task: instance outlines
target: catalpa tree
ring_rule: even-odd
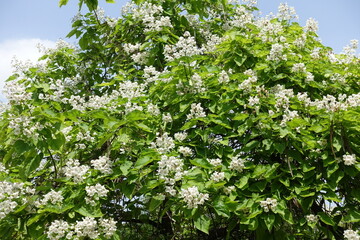
[[[17,64],[17,73],[7,80],[7,103],[2,105],[0,121],[0,177],[0,239],[294,239],[359,239],[360,202],[360,164],[357,159],[360,154],[360,78],[359,57],[355,57],[357,41],[353,39],[343,54],[333,55],[331,48],[323,46],[318,39],[316,21],[310,18],[303,28],[297,23],[294,9],[282,3],[277,14],[266,16],[258,15],[255,1],[181,0],[137,0],[126,5],[118,19],[108,18],[98,9],[96,0],[81,0],[80,5],[87,5],[89,12],[75,16],[70,34],[79,40],[76,47],[60,41],[56,49],[46,49],[36,65]]]

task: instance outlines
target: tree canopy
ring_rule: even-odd
[[[121,18],[108,18],[97,6],[97,0],[79,0],[80,6],[86,4],[89,10],[86,14],[78,14],[73,20],[69,37],[74,36],[79,40],[75,47],[61,40],[55,49],[43,49],[43,55],[35,65],[18,64],[16,73],[8,79],[6,89],[8,102],[0,106],[0,239],[7,239],[302,239],[359,239],[360,205],[360,164],[357,159],[360,154],[360,58],[354,55],[358,41],[352,40],[342,54],[335,54],[318,40],[316,20],[310,18],[303,28],[297,21],[294,9],[282,3],[276,15],[260,16],[254,0],[239,2],[227,0],[154,0],[129,2],[122,10]],[[61,0],[60,5],[66,5],[67,0]]]

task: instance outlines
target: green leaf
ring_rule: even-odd
[[[147,132],[152,132],[151,128],[143,123],[135,123],[134,125],[143,130]]]
[[[211,118],[211,121],[216,124],[226,128],[228,129],[232,129],[232,128],[229,124],[227,120],[226,120]]]
[[[221,216],[228,217],[226,218],[230,217],[230,212],[227,206],[224,202],[226,197],[222,196],[213,201],[213,206],[217,214]]]
[[[358,211],[354,210],[349,210],[346,216],[344,217],[344,221],[347,222],[359,222],[360,220],[360,213]]]
[[[335,223],[332,218],[325,213],[324,212],[320,212],[316,215],[318,215],[321,221],[328,225],[334,226],[335,224]]]
[[[201,215],[195,219],[194,222],[195,227],[199,230],[207,234],[209,234],[210,222],[210,220],[208,216],[206,215]]]
[[[116,3],[116,1],[114,0],[106,0],[107,3]]]
[[[252,173],[252,178],[257,178],[259,177],[269,169],[267,168],[271,168],[269,166],[265,165],[257,165],[254,170],[253,175]]]
[[[51,149],[58,150],[65,144],[66,140],[63,134],[61,133],[58,134],[54,137],[56,138],[52,138],[48,139],[49,145]]]
[[[139,169],[140,168],[141,168],[147,165],[153,161],[154,161],[154,158],[150,155],[147,155],[139,157],[135,164],[135,168]]]
[[[136,185],[134,184],[129,184],[129,183],[125,181],[121,183],[121,188],[122,192],[128,199],[132,199],[135,189]]]
[[[32,148],[28,145],[30,144],[28,144],[22,140],[17,140],[14,144],[15,151],[20,154],[21,154],[31,149]]]
[[[142,112],[138,110],[137,110],[130,112],[126,117],[126,119],[129,121],[143,120],[147,118],[147,115]]]
[[[281,142],[283,143],[275,143],[274,146],[277,151],[281,154],[283,153],[286,147],[286,142]]]
[[[246,176],[242,176],[236,184],[235,182],[235,186],[239,188],[240,189],[244,189],[245,187],[248,183],[249,176],[245,175]]]
[[[246,144],[242,150],[242,151],[246,152],[256,147],[259,143],[259,141],[255,140],[252,141]]]
[[[153,198],[152,196],[149,206],[149,211],[153,211],[159,207],[162,203],[164,201],[164,197],[162,196],[154,196]]]
[[[58,5],[60,6],[58,7],[61,7],[67,4],[69,0],[60,0]]]
[[[201,158],[198,158],[190,160],[191,163],[195,166],[196,166],[207,169],[212,169],[212,165],[205,159]]]
[[[126,176],[128,175],[129,171],[129,170],[132,166],[133,163],[130,161],[125,161],[124,163],[120,165],[120,169],[123,175]]]
[[[269,213],[264,216],[264,221],[266,226],[269,231],[271,231],[274,225],[275,221],[275,215],[271,213]]]
[[[80,214],[85,217],[102,217],[103,215],[99,206],[92,206],[88,204],[84,204],[79,208],[74,211]]]
[[[51,206],[47,206],[42,209],[39,209],[38,211],[39,213],[48,212],[59,214],[60,214],[68,210],[73,208],[75,206],[71,204],[67,204],[69,205],[57,206],[55,205]]]
[[[244,119],[248,118],[249,115],[244,113],[239,113],[235,115],[233,119],[234,120],[239,120],[237,121],[246,120]]]

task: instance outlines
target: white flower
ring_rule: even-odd
[[[231,192],[235,191],[235,186],[227,186],[229,187],[224,187],[224,193],[228,195],[232,193]]]
[[[248,105],[251,106],[258,105],[260,103],[260,99],[256,96],[253,97],[252,95],[249,99]]]
[[[134,44],[126,43],[123,45],[124,51],[128,54],[130,54],[134,52],[139,50],[141,45],[141,44],[138,43],[133,45]]]
[[[181,194],[181,198],[183,198],[186,203],[188,208],[197,208],[199,204],[200,205],[204,204],[205,201],[208,200],[209,196],[208,194],[204,194],[199,192],[198,188],[195,185],[194,187],[190,187],[186,189],[181,189],[180,196]]]
[[[190,119],[197,118],[206,117],[206,113],[205,113],[203,108],[202,108],[200,103],[196,104],[197,103],[192,103],[194,104],[191,104],[190,114],[187,114],[187,118],[188,120]]]
[[[66,164],[66,165],[63,170],[65,174],[66,177],[73,178],[73,179],[75,183],[79,183],[83,181],[85,179],[85,175],[86,175],[89,169],[89,166],[85,165],[80,165],[79,160],[77,160],[69,159]]]
[[[201,93],[205,91],[206,91],[206,89],[203,85],[203,82],[201,76],[199,74],[195,73],[191,78],[189,84],[191,87],[190,92],[195,93]]]
[[[166,60],[169,61],[180,58],[184,56],[189,56],[198,55],[203,53],[203,49],[199,48],[197,45],[195,38],[191,36],[189,32],[185,32],[183,36],[184,37],[180,37],[178,42],[174,45],[166,45],[164,48],[164,55]]]
[[[314,75],[310,72],[306,72],[306,77],[305,81],[308,82],[314,81]]]
[[[292,67],[291,71],[295,73],[296,73],[300,72],[298,73],[304,72],[305,74],[306,70],[306,67],[304,63],[295,63]]]
[[[346,154],[348,155],[343,155],[343,158],[344,164],[348,166],[353,165],[356,163],[356,158],[355,154]]]
[[[306,22],[306,26],[304,28],[305,31],[308,32],[316,32],[318,29],[318,23],[315,19],[311,18],[309,18]]]
[[[62,220],[54,220],[50,225],[47,232],[47,235],[50,240],[58,240],[64,237],[69,230],[70,226],[69,225],[66,221]]]
[[[100,219],[99,222],[99,226],[102,231],[105,235],[106,238],[110,238],[115,233],[117,229],[116,224],[118,223],[112,218],[108,218],[110,219]]]
[[[278,8],[278,17],[280,20],[284,20],[288,21],[292,19],[297,19],[298,17],[294,8],[295,7],[290,7],[286,4],[288,3],[280,3],[279,7]]]
[[[173,120],[170,113],[165,113],[167,114],[163,114],[162,117],[162,121],[166,123],[169,123],[173,121]]]
[[[161,159],[158,163],[158,175],[160,179],[164,179],[166,183],[171,185],[175,184],[175,181],[180,180],[184,174],[183,167],[184,164],[182,159],[178,158],[179,157],[171,156],[169,157],[165,155],[161,155]]]
[[[227,73],[226,74],[226,70],[225,72],[224,70],[220,72],[219,77],[218,79],[219,83],[227,83],[231,80],[230,79]]]
[[[209,178],[215,182],[219,182],[224,180],[225,178],[225,173],[223,172],[214,172],[211,176],[211,178]]]
[[[185,157],[187,156],[191,156],[193,153],[192,149],[188,147],[186,147],[180,146],[178,150],[178,152],[185,156]]]
[[[358,47],[359,41],[356,39],[354,39],[350,41],[350,47],[353,49],[357,49]]]
[[[171,151],[175,146],[175,145],[174,141],[172,137],[168,136],[168,132],[167,134],[166,132],[161,136],[156,137],[156,141],[151,143],[151,147],[157,149],[158,152],[162,154]]]
[[[208,162],[215,167],[221,166],[222,160],[218,158],[214,159],[208,159]]]
[[[171,196],[175,196],[176,195],[176,191],[174,187],[172,185],[170,186],[165,186],[165,192],[169,193]]]
[[[306,220],[310,223],[316,223],[318,220],[318,216],[317,216],[313,214],[308,214],[310,215],[306,215]]]
[[[41,205],[45,205],[49,203],[49,202],[54,205],[58,203],[62,203],[63,199],[64,199],[62,195],[62,191],[59,191],[57,192],[53,190],[51,190],[51,191],[44,195],[43,199],[38,203]]]
[[[153,115],[157,116],[161,113],[160,112],[159,108],[155,105],[150,103],[147,107],[148,114],[149,113]]]
[[[349,230],[345,230],[344,233],[344,238],[348,240],[360,240],[360,237],[358,231],[356,231],[348,229]]]
[[[233,157],[232,156],[230,164],[229,169],[237,170],[237,171],[241,172],[245,166],[245,164],[244,166],[245,160],[239,157],[241,156],[237,155]]]
[[[92,204],[90,205],[94,205],[96,204],[95,200],[99,200],[101,198],[106,197],[106,196],[109,191],[102,185],[98,183],[94,186],[86,186],[85,191],[86,189],[87,196],[85,199],[87,203]]]
[[[75,234],[76,232],[77,237],[89,237],[90,239],[94,239],[98,238],[100,234],[98,230],[98,226],[97,222],[94,218],[86,217],[81,221],[76,221],[76,223],[74,229]]]
[[[91,164],[94,168],[95,169],[100,171],[101,173],[106,174],[111,174],[113,172],[112,169],[112,163],[109,158],[110,157],[104,156],[100,156],[99,158],[95,160],[91,160]]]
[[[187,133],[185,132],[179,132],[174,134],[174,137],[177,141],[181,142],[185,140],[187,136]]]
[[[229,23],[229,25],[233,27],[237,27],[241,28],[246,26],[248,24],[253,22],[254,20],[254,15],[245,7],[241,5],[238,5],[235,10],[235,15],[234,15],[232,20]]]
[[[269,54],[267,57],[267,60],[272,61],[288,60],[285,54],[283,54],[284,48],[284,46],[280,44],[276,43],[274,44],[273,44]]]
[[[276,199],[268,198],[264,201],[260,201],[260,206],[263,207],[264,211],[267,212],[271,209],[273,211],[274,211],[277,205],[278,204]]]

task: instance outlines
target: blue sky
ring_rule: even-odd
[[[78,0],[69,0],[69,4],[60,8],[58,6],[58,0],[0,0],[0,89],[3,81],[9,76],[11,72],[10,62],[13,55],[17,55],[19,59],[29,59],[33,61],[39,57],[35,45],[36,42],[41,42],[46,46],[53,46],[55,41],[61,38],[65,40],[65,37],[71,28],[71,19],[77,12],[77,6]],[[316,19],[319,23],[319,29],[318,33],[324,45],[332,47],[335,53],[340,53],[343,46],[347,45],[351,39],[360,39],[360,0],[262,0],[258,0],[258,7],[263,14],[268,14],[270,11],[276,13],[280,3],[287,2],[289,6],[293,6],[299,16],[299,22],[304,26],[307,19],[311,17]],[[103,0],[99,0],[100,6],[104,8],[107,15],[117,18],[120,14],[120,8],[128,1],[122,0],[117,0],[116,4],[108,4]],[[75,40],[67,40],[72,42]],[[0,100],[3,99],[0,95]]]

